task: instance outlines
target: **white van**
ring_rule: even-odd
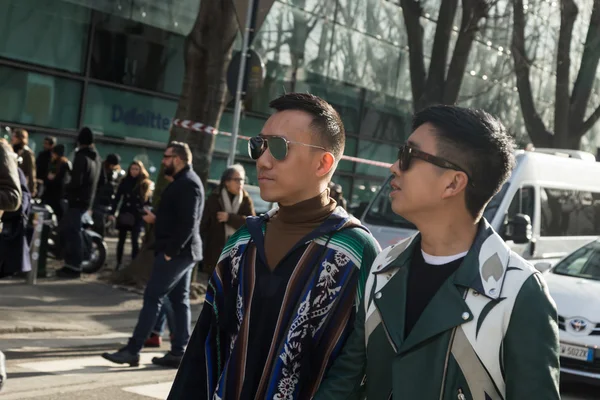
[[[545,269],[576,249],[600,236],[600,165],[590,153],[577,151],[550,149],[537,149],[533,151],[519,151],[515,152],[517,164],[509,180],[487,206],[484,216],[492,226],[506,241],[511,248],[526,259],[541,262],[540,266]],[[382,247],[386,247],[414,233],[416,228],[409,222],[392,212],[389,198],[390,188],[389,177],[370,203],[361,218],[363,224],[369,228]],[[526,230],[513,226],[526,220],[528,215],[531,222],[531,231],[529,235],[524,234]]]

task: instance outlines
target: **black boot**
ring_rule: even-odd
[[[139,354],[133,354],[125,347],[114,353],[106,353],[102,354],[102,357],[114,363],[121,364],[128,364],[133,367],[135,366],[139,366],[139,362],[140,358]]]
[[[169,352],[164,356],[160,358],[155,356],[152,360],[152,363],[156,365],[173,368],[177,369],[179,366],[183,357],[183,355],[180,356],[174,355],[170,352]]]

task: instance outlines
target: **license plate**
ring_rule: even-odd
[[[582,361],[593,362],[594,350],[581,346],[577,346],[561,343],[560,346],[560,356],[563,357],[580,360]]]

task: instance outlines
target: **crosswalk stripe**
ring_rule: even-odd
[[[166,399],[170,391],[173,382],[166,382],[164,383],[137,386],[122,388],[122,390],[132,393],[157,399]]]
[[[46,373],[59,373],[64,376],[99,373],[97,367],[101,368],[105,367],[109,370],[130,369],[129,365],[121,365],[115,364],[99,356],[88,357],[67,359],[51,361],[33,362],[17,364],[18,367]],[[144,352],[140,354],[140,366],[135,368],[145,368],[152,365],[151,361],[153,357],[162,357],[165,353],[151,352]]]

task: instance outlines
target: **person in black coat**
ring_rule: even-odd
[[[52,151],[56,144],[56,138],[49,136],[44,139],[43,146],[43,150],[39,152],[36,160],[36,176],[38,188],[37,189],[37,196],[42,197],[47,184],[47,176],[50,171],[50,167],[52,160]]]
[[[128,174],[121,182],[118,188],[117,193],[113,201],[111,219],[115,219],[114,215],[118,212],[118,217],[116,220],[116,226],[119,232],[119,238],[117,246],[117,263],[116,270],[120,269],[122,262],[124,246],[127,236],[127,232],[131,232],[132,250],[132,259],[135,259],[139,250],[139,238],[143,225],[142,215],[144,213],[144,207],[149,205],[150,199],[152,182],[149,179],[149,175],[142,162],[137,160],[132,162],[128,170]]]
[[[58,221],[61,222],[65,210],[64,197],[65,193],[65,189],[71,179],[71,171],[72,169],[70,161],[64,156],[65,152],[65,145],[56,145],[51,152],[52,156],[47,175],[45,180],[44,189],[42,196],[42,201],[53,209]]]
[[[2,223],[2,230],[0,233],[0,278],[9,276],[23,272],[27,272],[31,270],[31,261],[29,253],[30,248],[27,239],[26,229],[29,216],[31,209],[31,195],[28,188],[28,181],[23,171],[20,168],[18,171],[22,195],[21,205],[16,211],[4,212],[1,219]]]
[[[144,293],[144,299],[136,327],[127,345],[115,353],[106,353],[102,355],[105,359],[120,364],[139,365],[139,355],[157,320],[164,298],[168,296],[173,309],[175,320],[175,329],[170,352],[163,357],[152,359],[153,364],[177,368],[181,360],[191,332],[191,316],[189,294],[193,266],[202,259],[202,245],[199,228],[204,204],[204,189],[201,180],[191,167],[192,155],[188,145],[180,142],[171,142],[165,151],[162,162],[165,174],[173,177],[173,182],[164,189],[156,215],[148,210],[143,220],[150,224],[155,224],[155,257],[152,272]]]
[[[101,162],[100,157],[94,146],[94,135],[89,128],[85,127],[80,130],[78,137],[78,149],[75,154],[71,179],[65,190],[68,203],[68,209],[63,218],[62,230],[66,247],[64,267],[57,271],[57,276],[65,278],[76,278],[80,277],[83,258],[83,239],[81,234],[83,214],[88,211],[93,203],[100,174]]]

